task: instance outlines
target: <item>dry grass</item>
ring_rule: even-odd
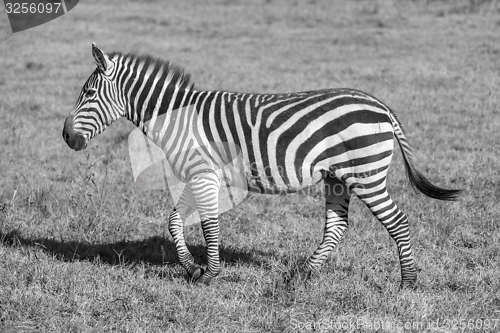
[[[447,332],[446,326],[472,320],[491,325],[500,317],[499,149],[500,17],[496,1],[319,1],[172,1],[105,1],[84,1],[66,15],[41,27],[12,35],[5,19],[0,22],[0,146],[0,332],[261,332],[312,331],[307,322],[343,324],[346,332]],[[323,202],[306,196],[253,196],[221,217],[223,274],[208,287],[191,285],[176,260],[165,222],[172,204],[168,194],[160,191],[140,192],[133,184],[126,139],[133,126],[121,120],[92,142],[85,152],[72,152],[61,139],[62,126],[85,80],[94,68],[90,50],[93,41],[105,50],[144,53],[164,57],[186,68],[199,88],[259,92],[301,91],[331,87],[353,87],[377,96],[394,109],[405,126],[419,161],[433,181],[439,185],[467,189],[460,203],[436,202],[413,192],[406,179],[401,158],[397,152],[388,183],[393,198],[408,215],[419,273],[417,290],[398,292],[399,266],[395,246],[384,229],[356,199],[350,210],[350,230],[321,272],[312,282],[292,290],[281,285],[281,273],[311,254],[320,239],[323,226]],[[198,262],[205,261],[201,230],[197,224],[186,229],[187,240]],[[416,323],[414,327],[367,327],[367,323]]]

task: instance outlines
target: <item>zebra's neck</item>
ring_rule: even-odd
[[[152,123],[156,123],[156,119],[163,119],[174,110],[182,106],[182,102],[184,97],[189,95],[193,89],[193,85],[190,81],[190,76],[184,73],[182,69],[173,65],[167,61],[146,56],[138,56],[129,54],[125,55],[117,53],[111,55],[115,60],[117,64],[115,72],[115,77],[117,81],[118,98],[123,105],[125,110],[125,117],[142,130],[146,134],[148,134],[148,128]]]

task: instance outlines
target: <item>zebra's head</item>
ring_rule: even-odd
[[[92,53],[97,67],[87,80],[82,89],[77,100],[74,110],[70,113],[65,122],[62,135],[69,147],[76,150],[80,150],[85,148],[91,139],[102,132],[115,121],[126,114],[123,99],[119,96],[116,81],[117,63],[115,59],[102,51],[93,42],[92,47]]]

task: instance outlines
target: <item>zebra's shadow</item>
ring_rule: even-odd
[[[7,233],[0,232],[0,246],[7,246],[25,249],[29,252],[31,248],[37,248],[59,260],[67,262],[81,261],[96,262],[116,266],[133,266],[137,264],[145,264],[150,267],[145,269],[152,273],[161,271],[163,267],[172,266],[178,266],[174,274],[156,274],[163,277],[187,277],[177,260],[175,246],[170,239],[158,236],[136,241],[123,241],[101,244],[87,244],[74,241],[63,241],[45,238],[25,238],[15,231]],[[241,251],[233,246],[227,247],[220,245],[220,258],[226,265],[245,264],[261,267],[267,263],[266,257],[274,256],[273,252],[253,251]],[[187,245],[197,264],[206,265],[206,251],[204,245]]]

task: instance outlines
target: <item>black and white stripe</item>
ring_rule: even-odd
[[[417,278],[411,247],[407,217],[392,200],[387,191],[386,178],[396,139],[401,149],[410,181],[416,188],[429,197],[444,200],[455,200],[460,191],[440,188],[430,183],[419,170],[413,159],[410,147],[397,118],[387,106],[372,96],[353,89],[333,89],[282,94],[250,94],[219,91],[198,91],[189,81],[189,76],[167,62],[149,57],[113,53],[108,55],[94,46],[93,53],[98,67],[85,84],[80,95],[66,132],[73,131],[85,138],[85,144],[121,116],[128,118],[165,152],[168,161],[179,177],[189,185],[183,198],[169,217],[169,228],[176,246],[180,262],[193,278],[206,283],[220,272],[218,249],[218,191],[224,182],[220,173],[221,166],[233,160],[236,155],[241,154],[244,173],[250,190],[262,193],[289,193],[303,190],[323,180],[326,200],[326,221],[323,240],[303,268],[310,271],[319,269],[348,228],[348,207],[351,194],[356,194],[386,228],[397,245],[401,264],[402,286],[412,286]],[[206,271],[202,271],[195,263],[185,244],[182,219],[194,209],[189,204],[194,202],[197,206],[207,247],[208,263]]]

